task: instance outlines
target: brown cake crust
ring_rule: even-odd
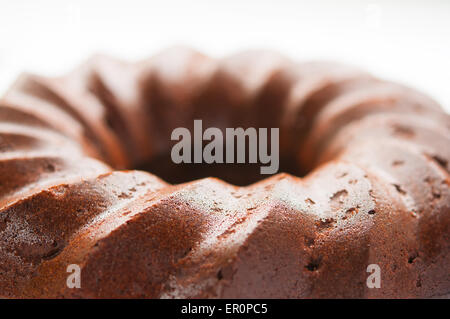
[[[145,61],[129,63],[105,56],[95,56],[71,73],[58,79],[23,74],[0,101],[0,296],[8,298],[383,298],[437,297],[450,293],[450,118],[433,99],[411,88],[378,79],[367,73],[349,66],[326,62],[296,63],[274,52],[250,51],[217,60],[190,49],[177,47],[165,51]],[[236,186],[211,177],[174,185],[146,172],[131,169],[153,162],[162,170],[167,163],[165,157],[170,151],[170,134],[177,126],[192,129],[194,119],[203,119],[203,127],[280,127],[280,156],[307,175],[303,178],[281,173],[248,186]],[[366,286],[367,268],[372,263],[381,267],[381,289],[371,289]],[[70,263],[81,266],[81,289],[69,289],[66,283]]]

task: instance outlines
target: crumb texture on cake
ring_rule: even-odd
[[[138,63],[127,63],[108,56],[95,56],[66,76],[50,78],[29,74],[22,74],[0,100],[0,297],[13,298],[372,298],[439,297],[450,292],[450,118],[433,99],[411,88],[379,79],[359,69],[331,62],[298,63],[274,52],[249,51],[216,60],[189,48],[175,47]],[[237,186],[212,177],[176,184],[136,168],[170,153],[170,134],[177,126],[192,129],[194,119],[202,119],[204,127],[280,127],[280,159],[286,158],[307,173],[303,178],[282,172],[247,186]],[[369,289],[366,284],[369,264],[378,264],[381,270],[381,289]],[[81,289],[67,288],[67,266],[77,264],[81,269]]]

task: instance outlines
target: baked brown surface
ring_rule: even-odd
[[[217,60],[187,48],[172,48],[142,62],[131,64],[104,56],[96,56],[66,76],[52,79],[24,73],[12,86],[0,103],[0,297],[141,298],[318,298],[437,297],[450,293],[450,118],[432,99],[410,88],[378,79],[352,67],[331,63],[296,63],[273,52],[248,52]],[[251,168],[195,172],[187,168],[178,169],[169,160],[171,131],[177,127],[192,127],[194,119],[203,119],[203,127],[279,127],[281,168],[297,175],[307,174],[303,179],[283,172],[247,186],[237,186],[212,177],[187,182],[200,174],[230,177],[229,181],[242,185],[255,182],[257,173]],[[369,289],[366,284],[368,264],[381,266],[381,289]],[[81,289],[69,289],[66,283],[70,263],[81,266]],[[121,170],[143,168],[161,177],[137,170]]]

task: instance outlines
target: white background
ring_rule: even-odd
[[[253,48],[266,48],[278,50],[297,60],[325,59],[342,61],[363,67],[380,76],[416,87],[430,94],[450,112],[450,1],[443,0],[413,1],[357,0],[323,1],[265,0],[251,1],[237,0],[215,1],[144,1],[130,0],[124,1],[0,0],[0,93],[4,91],[20,71],[30,71],[50,75],[56,75],[71,69],[92,53],[102,52],[128,59],[141,59],[169,46],[181,44],[189,45],[215,56],[222,56],[239,50]]]

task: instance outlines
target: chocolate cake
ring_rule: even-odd
[[[6,298],[376,298],[437,297],[450,293],[450,118],[433,99],[411,88],[379,79],[354,67],[328,62],[297,63],[273,52],[251,51],[216,60],[188,48],[172,48],[142,62],[128,63],[105,56],[95,56],[66,76],[53,79],[25,73],[12,85],[0,102],[0,296]],[[170,161],[171,131],[178,127],[192,128],[195,119],[202,119],[204,127],[280,128],[280,174],[265,176],[249,166],[179,166]],[[380,267],[381,288],[368,288],[368,266],[374,264]],[[69,265],[78,265],[81,272],[80,288],[67,285]]]

